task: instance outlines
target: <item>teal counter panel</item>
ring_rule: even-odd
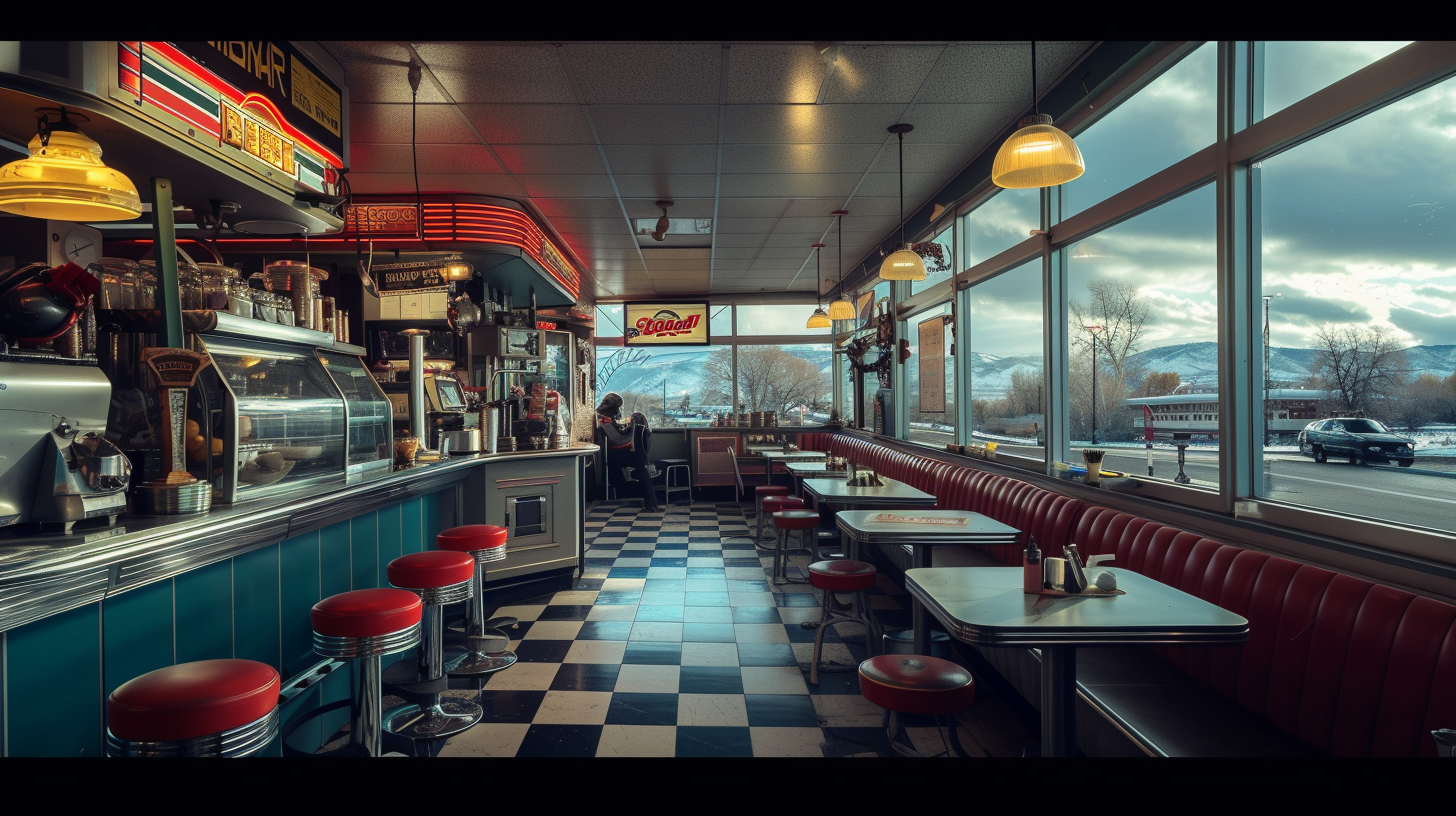
[[[278,668],[281,664],[280,601],[280,544],[272,544],[233,558],[233,577],[236,619],[234,657],[262,662]]]
[[[168,579],[108,598],[101,603],[104,637],[105,695],[129,680],[142,674],[175,664],[174,623],[174,580]]]
[[[101,603],[93,603],[8,631],[5,694],[8,756],[62,757],[101,756],[103,743],[102,651],[101,644]]]
[[[176,661],[182,663],[200,660],[232,658],[234,648],[233,615],[234,605],[232,575],[233,559],[228,559],[175,577],[175,632],[177,648]]]
[[[416,553],[424,550],[424,530],[422,512],[422,498],[414,498],[401,502],[402,524],[402,549],[404,554]]]
[[[402,513],[398,503],[378,510],[378,554],[377,586],[388,586],[386,570],[389,563],[403,554],[402,543]]]
[[[350,522],[344,521],[320,529],[320,539],[321,599],[352,590],[352,549],[350,545]]]
[[[322,598],[320,586],[320,532],[314,531],[286,539],[279,544],[280,575],[279,580],[279,592],[281,623],[281,648],[284,674],[290,676],[303,670],[317,661],[318,657],[314,652],[310,616],[312,607]]]
[[[352,558],[351,571],[351,588],[356,589],[365,589],[388,585],[388,583],[380,583],[378,566],[381,561],[379,554],[379,524],[377,512],[369,512],[349,520]]]

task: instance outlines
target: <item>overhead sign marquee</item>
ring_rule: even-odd
[[[708,304],[704,302],[682,303],[668,303],[653,302],[649,303],[624,303],[625,331],[625,346],[670,345],[708,345],[709,338]]]
[[[138,112],[209,147],[258,177],[290,192],[300,188],[338,196],[346,132],[341,90],[289,43],[265,41],[222,41],[170,42],[124,41],[118,43],[117,95],[130,98]]]
[[[450,261],[464,259],[457,254],[446,257],[425,260],[373,265],[370,269],[370,274],[375,279],[381,296],[411,294],[423,291],[449,291],[452,282],[443,276],[443,267]]]

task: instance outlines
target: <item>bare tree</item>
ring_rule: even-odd
[[[1419,376],[1406,385],[1403,395],[1397,402],[1394,416],[1409,431],[1413,432],[1437,419],[1441,412],[1446,395],[1445,386],[1441,378],[1434,374],[1426,373]]]
[[[1130,433],[1130,428],[1118,429],[1112,426],[1115,409],[1120,407],[1131,382],[1137,379],[1139,372],[1130,369],[1129,358],[1139,350],[1149,314],[1149,307],[1134,284],[1097,278],[1087,284],[1089,300],[1069,300],[1070,323],[1069,338],[1072,352],[1083,361],[1081,365],[1074,363],[1069,374],[1074,378],[1085,377],[1089,380],[1081,387],[1073,385],[1073,389],[1088,394],[1095,403],[1096,414],[1107,419],[1098,423],[1099,427],[1110,429],[1113,434]],[[1080,411],[1072,411],[1073,433],[1078,433]],[[1092,394],[1092,365],[1096,366],[1096,394]],[[1095,333],[1088,330],[1097,326]]]
[[[1017,417],[1031,415],[1042,415],[1045,410],[1043,375],[1041,369],[1026,369],[1018,368],[1012,370],[1005,400],[1007,416]]]
[[[1131,395],[1138,397],[1148,397],[1170,395],[1181,383],[1181,376],[1176,372],[1150,372],[1143,377],[1141,382]]]
[[[832,401],[830,378],[814,363],[794,355],[777,346],[739,346],[738,351],[737,380],[738,408],[747,411],[770,410],[781,411],[791,406],[803,405],[812,410],[819,411]],[[733,371],[731,349],[723,348],[712,355],[704,367],[712,388],[733,394]]]
[[[1394,339],[1383,326],[1337,325],[1326,323],[1316,327],[1314,347],[1317,355],[1310,368],[1337,407],[1346,411],[1360,411],[1373,410],[1376,404],[1388,398],[1395,398],[1403,389],[1405,354]]]

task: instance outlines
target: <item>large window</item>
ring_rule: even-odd
[[[939,248],[940,256],[936,257],[934,252],[922,253],[927,270],[927,276],[924,281],[910,281],[910,293],[913,294],[926,290],[943,281],[949,279],[956,270],[953,240],[953,228],[948,226],[938,234],[929,242]]]
[[[1044,383],[1042,262],[1039,258],[972,286],[969,292],[969,347],[959,353],[969,355],[971,415],[971,440],[977,443],[997,442],[998,453],[1043,460],[1046,401]]]
[[[1408,41],[1270,41],[1262,44],[1262,117],[1269,116],[1407,45]]]
[[[1009,189],[1000,191],[962,218],[964,226],[964,264],[968,267],[982,262],[1026,240],[1032,231],[1040,228],[1040,191],[1036,189]]]
[[[1441,477],[1456,454],[1456,265],[1456,213],[1446,202],[1456,184],[1456,81],[1446,81],[1261,162],[1257,174],[1262,212],[1262,304],[1268,304],[1268,400],[1265,411],[1271,443],[1256,490],[1270,498],[1325,510],[1443,530],[1456,530],[1456,482]],[[1298,434],[1316,417],[1365,416],[1382,422],[1393,433],[1372,435],[1314,433],[1301,440]],[[1414,458],[1401,460],[1400,439],[1414,443]],[[1409,471],[1391,472],[1411,460]]]
[[[1213,143],[1216,137],[1216,43],[1206,43],[1075,138],[1087,168],[1082,177],[1055,189],[1062,194],[1062,217],[1073,216]]]
[[[951,314],[950,304],[946,303],[915,316],[908,320],[906,338],[909,342],[911,355],[905,366],[907,418],[907,437],[910,441],[942,447],[955,441],[956,412],[954,367],[951,352],[953,336],[949,322]],[[924,344],[921,338],[929,338],[930,346]]]
[[[1218,392],[1218,319],[1214,187],[1210,184],[1067,247],[1068,293],[1068,400],[1072,449],[1095,446],[1107,450],[1103,469],[1146,474],[1142,399]],[[1180,472],[1195,485],[1219,486],[1218,442],[1219,424],[1216,408],[1212,411],[1189,409],[1154,422],[1153,476],[1182,482]],[[1181,470],[1174,447],[1186,442],[1187,465]]]

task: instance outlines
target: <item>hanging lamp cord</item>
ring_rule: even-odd
[[[902,234],[902,246],[906,243],[905,238],[905,224],[903,198],[903,132],[897,134],[899,145],[899,181],[900,211]]]
[[[1036,69],[1035,41],[1031,41],[1031,73],[1033,97],[1033,115],[1039,115],[1039,102],[1037,96]]]

